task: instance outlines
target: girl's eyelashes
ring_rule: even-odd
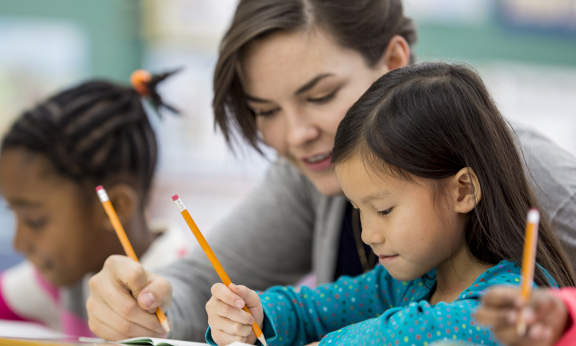
[[[45,226],[48,220],[46,217],[42,217],[44,218],[34,219],[25,219],[24,222],[28,227],[34,230],[38,230]]]
[[[377,211],[378,215],[383,216],[385,216],[389,214],[393,209],[394,208],[391,208],[387,209],[383,211]]]

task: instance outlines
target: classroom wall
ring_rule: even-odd
[[[234,155],[228,150],[221,134],[214,131],[211,109],[211,84],[218,43],[232,16],[236,0],[0,0],[0,134],[21,110],[62,87],[93,77],[104,77],[126,82],[131,71],[143,67],[158,72],[179,68],[185,68],[159,88],[167,102],[181,110],[180,116],[165,115],[162,121],[153,120],[160,140],[161,153],[158,174],[152,197],[150,215],[181,223],[169,196],[176,193],[183,197],[201,229],[207,232],[240,201],[244,198],[263,175],[274,155],[269,152],[267,160],[244,146]],[[419,61],[440,60],[469,62],[480,71],[504,114],[509,118],[538,128],[567,150],[576,154],[576,34],[576,0],[404,0],[406,12],[415,19],[419,29],[419,41],[414,48]],[[9,248],[14,225],[8,210],[0,207],[0,270],[16,260]]]

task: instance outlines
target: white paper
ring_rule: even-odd
[[[70,336],[36,323],[19,321],[0,320],[0,336],[3,337],[24,338],[43,339],[62,339]]]

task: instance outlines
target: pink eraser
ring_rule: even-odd
[[[179,197],[176,193],[173,197],[172,195],[172,200],[175,201],[179,199]]]
[[[100,185],[96,187],[95,190],[98,191],[103,189],[103,187],[104,186]]]

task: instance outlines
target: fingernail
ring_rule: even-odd
[[[238,300],[235,302],[235,306],[237,306],[239,308],[243,308],[245,304],[244,303],[242,300]]]
[[[150,306],[154,303],[154,297],[152,293],[149,292],[144,294],[141,297],[142,302],[145,306],[145,308],[149,307]]]
[[[531,319],[534,315],[534,311],[530,308],[525,308],[522,314],[524,319],[528,319],[527,320]]]

